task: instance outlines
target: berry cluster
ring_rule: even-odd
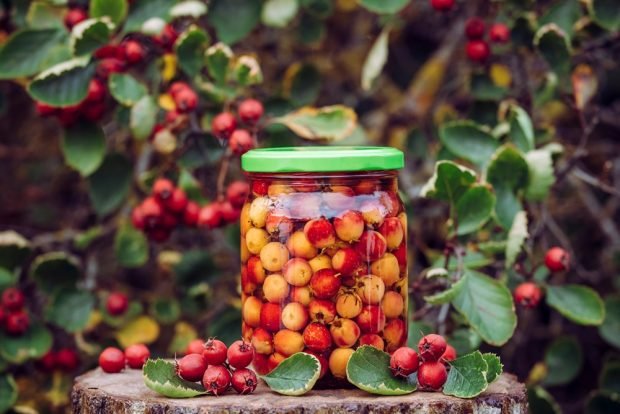
[[[473,17],[468,20],[465,26],[465,34],[468,40],[466,44],[466,54],[471,61],[482,63],[486,61],[490,54],[490,49],[489,45],[484,39],[487,29],[484,20],[479,17]],[[489,29],[489,40],[494,43],[507,43],[510,38],[510,30],[504,23],[493,23]]]
[[[390,359],[390,368],[394,376],[399,377],[406,377],[417,371],[417,378],[419,387],[423,390],[432,391],[437,391],[441,389],[447,379],[447,368],[448,362],[456,359],[456,352],[454,348],[446,343],[445,339],[441,336],[436,334],[430,334],[423,337],[418,344],[419,355],[414,349],[407,347],[402,347],[396,350],[392,355]]]
[[[519,284],[514,291],[514,298],[516,303],[526,308],[536,308],[543,296],[543,292],[540,286],[533,282],[528,281]],[[570,263],[570,256],[567,251],[560,247],[553,247],[547,251],[544,259],[545,265],[550,272],[560,272],[568,270]]]
[[[187,350],[187,355],[177,361],[177,373],[183,379],[194,382],[201,381],[206,391],[214,395],[221,395],[231,387],[239,394],[251,394],[257,386],[257,377],[253,370],[247,368],[253,360],[255,352],[253,345],[242,340],[236,341],[228,347],[221,341],[213,338],[205,342],[201,340],[195,340],[190,343]]]
[[[37,366],[44,372],[51,372],[55,370],[59,370],[68,373],[75,371],[78,367],[80,362],[78,354],[74,349],[68,348],[62,348],[56,351],[52,350],[48,352],[41,358],[37,362]]]
[[[43,117],[55,116],[64,127],[68,127],[74,124],[80,119],[96,122],[102,118],[106,109],[106,99],[108,95],[108,91],[106,83],[99,79],[91,79],[86,96],[80,103],[74,105],[62,107],[56,107],[40,102],[35,102],[35,107],[38,114]]]
[[[18,289],[13,287],[9,287],[2,292],[0,307],[0,329],[12,336],[21,336],[27,331],[30,326],[30,318],[25,309],[25,298],[22,292]]]
[[[212,229],[223,225],[237,222],[240,216],[242,207],[249,193],[249,185],[243,181],[234,181],[227,187],[225,200],[220,200],[209,203],[201,208],[198,218],[198,226],[202,228]]]
[[[391,179],[370,179],[362,181],[338,177],[321,182],[301,176],[298,181],[269,182],[262,179],[253,181],[251,195],[241,212],[242,285],[243,297],[243,336],[254,344],[257,354],[253,363],[260,375],[271,371],[285,358],[301,351],[316,355],[322,366],[322,376],[329,370],[335,378],[346,378],[346,363],[356,346],[367,344],[392,352],[403,344],[407,336],[405,317],[406,273],[405,215]]]
[[[150,356],[150,351],[146,345],[142,344],[135,344],[126,348],[124,352],[118,348],[112,347],[108,347],[102,351],[99,357],[99,365],[104,372],[109,373],[118,373],[127,367],[134,369],[141,369]]]
[[[264,108],[261,102],[255,99],[244,99],[238,106],[237,113],[241,122],[245,125],[247,129],[242,128],[238,128],[238,123],[233,113],[229,112],[221,112],[214,117],[211,124],[212,133],[218,138],[228,142],[228,146],[231,152],[236,155],[241,155],[248,151],[256,146],[255,130],[257,125],[264,113]]]

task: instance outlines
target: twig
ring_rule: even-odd
[[[222,160],[217,178],[217,195],[218,199],[223,199],[225,192],[225,183],[229,168],[232,156],[232,152],[227,148]]]
[[[616,188],[604,183],[597,178],[580,169],[581,168],[575,168],[571,173],[571,175],[603,191],[616,196],[620,196],[620,191]]]
[[[580,159],[581,159],[588,154],[586,147],[590,136],[596,125],[598,124],[599,120],[598,116],[594,116],[589,124],[587,125],[583,112],[578,109],[578,116],[582,131],[579,144],[562,170],[557,172],[555,185],[561,182],[576,165]]]

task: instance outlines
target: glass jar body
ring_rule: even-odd
[[[312,353],[321,361],[323,382],[330,378],[343,380],[347,359],[357,346],[369,344],[391,353],[407,341],[407,220],[403,205],[399,198],[396,171],[372,171],[343,173],[248,173],[251,191],[241,213],[241,273],[243,337],[254,344],[256,351],[254,367],[261,375],[269,372],[288,356],[300,351]]]

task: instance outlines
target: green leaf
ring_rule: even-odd
[[[10,362],[17,364],[21,364],[29,359],[36,359],[41,357],[51,349],[53,340],[52,335],[44,325],[38,322],[33,322],[28,330],[21,336],[9,336],[0,330],[0,356]]]
[[[169,299],[165,298],[157,298],[151,303],[150,312],[158,321],[165,324],[169,324],[177,321],[181,314],[181,308],[179,303],[176,299],[172,298]],[[220,336],[216,336],[221,340],[223,340]],[[241,323],[241,318],[239,318],[238,322]],[[230,329],[230,324],[227,328]]]
[[[233,68],[234,77],[238,84],[242,86],[248,86],[258,84],[263,81],[263,75],[259,63],[255,57],[248,55],[242,55],[237,59]]]
[[[184,72],[191,77],[194,77],[199,74],[203,66],[205,49],[209,42],[209,36],[204,30],[195,25],[191,25],[187,30],[180,35],[175,44],[175,49],[178,56],[178,61],[179,65]]]
[[[540,17],[539,22],[540,26],[550,23],[555,23],[570,37],[572,37],[574,33],[574,25],[581,16],[581,9],[578,0],[562,0],[555,2],[555,3],[545,14]]]
[[[388,53],[389,27],[386,27],[380,34],[375,41],[368,54],[362,68],[361,85],[363,90],[370,90],[375,80],[381,73],[387,61]]]
[[[90,63],[90,56],[85,56],[60,63],[39,74],[28,86],[28,90],[33,99],[46,103],[53,106],[67,106],[76,104],[80,102],[86,97],[89,84],[95,72],[95,65]]]
[[[552,71],[556,73],[560,76],[564,76],[569,74],[571,66],[571,47],[566,33],[554,23],[548,23],[540,28],[537,32],[535,36],[534,42],[538,49],[549,65]]]
[[[467,268],[474,269],[486,266],[493,263],[493,259],[486,256],[479,252],[470,250],[465,250],[464,254],[462,257],[463,266]],[[442,267],[445,261],[444,257],[438,257],[433,263],[431,267],[434,268]],[[454,271],[457,270],[458,263],[454,258],[449,261],[448,270]]]
[[[217,34],[217,38],[224,43],[231,45],[246,37],[254,28],[259,22],[261,14],[261,2],[253,0],[215,0],[210,3],[210,10],[207,17],[210,24],[214,27]]]
[[[490,384],[496,380],[502,374],[503,370],[503,365],[500,360],[500,359],[496,354],[490,353],[484,353],[482,355],[486,363],[488,368],[486,374],[486,381]]]
[[[132,3],[131,10],[124,25],[124,32],[139,31],[145,21],[154,18],[160,18],[167,22],[170,18],[170,11],[176,2],[173,0],[137,0]]]
[[[11,230],[9,230],[0,232],[0,266],[10,271],[14,271],[17,267],[21,267],[26,259],[31,253],[31,246],[29,241],[20,234]]]
[[[352,109],[341,105],[335,105],[318,108],[310,107],[304,107],[275,119],[274,122],[284,124],[296,134],[302,138],[310,140],[316,140],[337,141],[345,138],[351,134],[357,125],[357,116]]]
[[[502,283],[476,271],[466,269],[463,276],[465,280],[461,288],[452,302],[453,306],[463,315],[471,326],[479,333],[483,340],[490,344],[498,346],[503,345],[512,337],[517,321],[513,300],[510,290]]]
[[[432,305],[439,305],[451,302],[456,296],[462,288],[466,278],[461,278],[455,283],[447,289],[436,294],[424,297],[425,301]]]
[[[261,15],[261,22],[267,26],[282,28],[287,26],[296,16],[299,8],[298,0],[268,0],[264,3]]]
[[[510,111],[510,135],[511,139],[519,150],[525,153],[526,152],[534,149],[534,131],[531,119],[528,113],[522,108],[516,105],[512,105]]]
[[[110,93],[116,101],[125,106],[131,106],[135,104],[148,93],[146,86],[137,80],[130,74],[114,73],[108,78],[108,85]]]
[[[475,184],[463,194],[456,203],[455,210],[457,229],[457,235],[463,235],[476,231],[486,223],[491,216],[495,205],[495,195],[485,185]]]
[[[100,168],[89,177],[90,190],[89,192],[91,200],[95,210],[99,216],[104,216],[110,213],[120,206],[124,200],[129,190],[132,180],[132,164],[128,159],[119,154],[114,153],[106,156]]]
[[[416,321],[409,317],[407,344],[418,344],[421,338],[426,335],[430,334],[434,332],[434,327],[422,321]]]
[[[405,7],[409,2],[409,0],[360,0],[359,2],[362,6],[371,11],[376,13],[385,14],[392,14],[396,13]]]
[[[620,412],[620,396],[616,393],[611,393],[603,391],[596,391],[591,394],[585,405],[585,414],[615,414]]]
[[[66,37],[66,31],[57,29],[48,28],[44,29],[25,29],[15,32],[6,42],[0,50],[0,79],[10,79],[34,75],[40,71],[54,48],[60,44]]]
[[[117,260],[121,266],[130,268],[143,266],[148,260],[149,256],[148,242],[143,232],[136,229],[130,224],[127,223],[119,227],[115,237],[114,246]]]
[[[223,43],[219,42],[208,48],[205,54],[207,69],[211,77],[219,84],[225,83],[230,62],[233,56],[233,53],[229,46]]]
[[[559,405],[551,395],[543,388],[539,386],[535,386],[527,389],[529,409],[532,414],[562,414],[562,411]]]
[[[95,304],[95,299],[92,294],[86,291],[74,290],[66,290],[59,291],[53,296],[52,301],[47,309],[46,314],[47,320],[67,331],[72,333],[81,331],[87,324],[89,320]]]
[[[542,149],[538,150],[530,151],[525,156],[529,171],[529,177],[528,184],[525,191],[525,196],[528,200],[539,201],[544,199],[548,194],[549,190],[555,181],[555,178],[553,168],[552,152]]]
[[[447,379],[443,388],[443,393],[461,398],[472,398],[482,393],[488,386],[486,378],[488,367],[484,357],[478,350],[450,362],[450,368]]]
[[[65,133],[61,145],[65,161],[70,166],[79,172],[83,176],[88,176],[98,169],[103,161],[106,149],[106,143],[104,133],[98,125],[91,123],[82,122],[65,129]]]
[[[2,291],[9,287],[17,283],[17,277],[11,272],[7,269],[0,267],[0,291]]]
[[[453,206],[455,205],[457,200],[467,191],[476,180],[476,175],[475,171],[457,164],[451,161],[438,161],[435,165],[435,171],[433,175],[421,190],[421,196],[447,201]]]
[[[522,208],[521,202],[516,195],[517,191],[525,187],[528,181],[528,165],[520,152],[516,148],[511,145],[504,145],[497,150],[493,156],[489,165],[487,173],[487,181],[493,185],[497,200],[495,207],[495,216],[497,220],[504,228],[509,229],[512,225],[515,216]]]
[[[597,292],[590,288],[585,286],[572,284],[567,284],[562,286],[548,286],[546,294],[547,300],[547,304],[555,309],[561,314],[573,322],[584,325],[601,325],[605,317],[605,310],[603,302]]]
[[[113,23],[118,24],[122,22],[127,15],[128,7],[127,0],[90,0],[89,17],[94,18],[108,16]]]
[[[606,361],[603,367],[599,380],[599,385],[602,390],[606,391],[620,394],[620,361],[616,360]]]
[[[620,349],[620,297],[616,296],[607,296],[604,301],[605,307],[605,317],[604,321],[598,328],[600,336],[610,344]]]
[[[32,28],[43,29],[53,28],[66,30],[63,20],[64,9],[43,1],[32,1],[28,9],[26,17],[27,26]]]
[[[511,228],[508,235],[505,252],[506,261],[505,264],[506,269],[510,269],[516,260],[523,247],[525,241],[529,235],[527,225],[528,227],[528,223],[526,211],[520,211],[515,217]]]
[[[209,281],[216,273],[215,265],[208,251],[196,250],[188,250],[183,256],[180,262],[174,266],[174,271],[176,278],[176,282],[184,286],[189,286]]]
[[[587,3],[589,14],[596,23],[602,27],[610,31],[616,31],[620,29],[620,7],[618,7],[618,2],[614,0],[593,0]]]
[[[283,361],[272,371],[268,374],[260,377],[266,382],[270,389],[280,394],[292,396],[297,396],[305,394],[312,389],[319,377],[320,371],[320,362],[315,356],[301,352],[293,355],[287,358]]]
[[[321,85],[321,75],[317,68],[312,64],[297,65],[298,68],[295,72],[290,81],[290,88],[286,91],[286,95],[295,106],[309,105],[315,102],[319,97]]]
[[[70,47],[74,56],[88,55],[100,47],[108,43],[111,34],[115,27],[107,16],[99,19],[89,19],[79,23],[72,29],[70,41]]]
[[[297,36],[300,42],[305,45],[312,44],[318,42],[324,38],[326,30],[324,20],[309,13],[302,13],[299,25],[297,27]]]
[[[37,256],[30,267],[30,272],[29,277],[36,283],[38,288],[44,292],[50,294],[57,291],[71,288],[75,286],[80,277],[81,273],[78,259],[74,256],[59,251],[57,252],[50,252]]]
[[[168,398],[189,398],[207,394],[202,385],[192,382],[184,380],[177,375],[175,365],[173,362],[161,359],[154,360],[148,359],[143,368],[143,377],[145,385],[150,389]]]
[[[471,121],[455,121],[444,124],[439,130],[439,138],[449,151],[458,157],[469,161],[481,167],[486,165],[495,151],[499,146],[499,142],[487,131],[477,124]]]
[[[157,103],[153,97],[149,95],[146,95],[141,98],[132,106],[130,114],[130,129],[135,139],[142,140],[148,138],[151,134],[155,125],[157,114],[159,110]]]
[[[242,319],[238,308],[231,306],[227,306],[222,312],[218,313],[216,318],[209,324],[207,331],[207,337],[217,337],[225,343],[231,343],[237,340],[241,335],[241,329]]]
[[[203,1],[193,0],[189,0],[187,1],[183,1],[174,5],[170,10],[170,15],[175,18],[182,17],[189,17],[198,18],[206,14],[208,10],[207,5]]]
[[[454,330],[448,340],[448,343],[454,347],[457,352],[457,355],[464,355],[472,352],[476,350],[480,347],[482,340],[480,336],[474,329],[470,328],[460,328],[455,330]],[[428,333],[432,333],[432,331]]]
[[[369,393],[381,395],[402,395],[409,394],[416,390],[416,385],[411,383],[404,379],[394,377],[391,372],[389,367],[390,363],[390,355],[372,346],[365,345],[358,348],[351,356],[346,368],[348,381],[357,387]]]
[[[16,403],[18,395],[18,388],[11,374],[7,373],[3,374],[0,374],[0,413],[5,413]]]
[[[544,379],[543,384],[548,386],[552,386],[568,384],[578,375],[581,370],[583,359],[581,346],[576,338],[564,336],[557,338],[550,344],[545,353],[544,360],[548,371],[547,375]]]

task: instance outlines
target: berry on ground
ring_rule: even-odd
[[[227,357],[229,365],[235,368],[244,368],[248,366],[252,361],[254,356],[254,348],[251,343],[242,340],[238,340],[231,344],[227,351]]]
[[[470,40],[477,40],[483,38],[486,30],[486,26],[484,22],[481,18],[477,17],[472,17],[466,22],[465,29],[465,33],[466,37]]]
[[[141,369],[150,356],[150,352],[147,346],[143,344],[135,344],[130,346],[125,349],[125,356],[127,364],[130,368],[135,369]]]
[[[516,303],[526,308],[535,308],[539,303],[542,297],[542,291],[540,287],[536,284],[532,282],[525,282],[520,284],[515,288],[514,293],[514,298]]]
[[[442,356],[440,360],[445,363],[455,360],[457,357],[457,353],[454,347],[448,344],[445,351]]]
[[[423,390],[428,390],[437,391],[443,386],[447,379],[447,371],[445,365],[438,361],[428,361],[423,363],[419,366],[417,375],[419,387]]]
[[[177,361],[177,372],[180,377],[188,381],[196,382],[201,380],[206,370],[208,365],[205,359],[202,355],[198,354],[189,354]]]
[[[210,365],[219,365],[223,364],[226,360],[227,354],[227,348],[224,342],[214,338],[210,338],[204,345],[204,349],[202,354],[206,362]]]
[[[468,58],[472,61],[481,63],[487,60],[490,53],[490,49],[488,45],[485,41],[481,40],[469,40],[466,45],[466,53]]]
[[[127,311],[129,304],[128,298],[124,293],[118,292],[112,292],[108,297],[106,303],[106,309],[109,314],[113,316],[118,316],[122,315]]]
[[[241,368],[235,370],[232,375],[231,381],[233,389],[240,394],[248,394],[252,393],[256,389],[257,383],[257,379],[256,374],[252,370],[245,368]]]
[[[255,99],[246,99],[239,104],[238,111],[239,116],[242,121],[250,125],[255,125],[259,121],[262,116],[264,112],[264,108],[261,102]]]
[[[434,334],[430,334],[425,336],[419,341],[418,346],[419,354],[423,361],[436,361],[442,356],[446,349],[447,345],[446,340],[440,335]]]
[[[229,387],[231,383],[231,374],[225,366],[221,365],[210,365],[205,372],[202,379],[203,385],[206,391],[214,395],[220,395],[224,393]]]
[[[412,348],[406,347],[402,347],[395,350],[390,359],[390,368],[394,376],[399,376],[406,377],[414,372],[418,369],[418,354]]]
[[[125,356],[123,352],[119,349],[114,347],[108,347],[102,351],[99,357],[99,365],[104,372],[109,373],[117,373],[122,371],[125,367]]]
[[[570,256],[567,251],[560,247],[551,247],[547,252],[544,259],[546,267],[552,272],[558,272],[567,270],[569,268],[570,260]]]

